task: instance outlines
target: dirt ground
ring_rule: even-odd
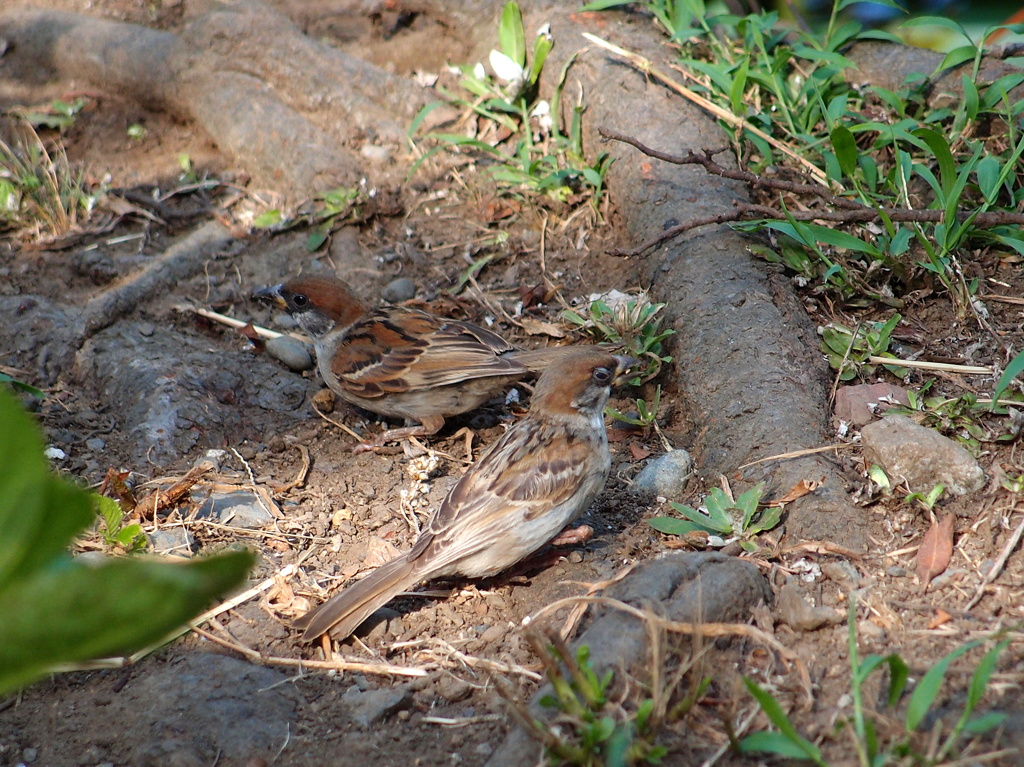
[[[379,454],[352,454],[353,439],[311,409],[317,378],[292,373],[233,330],[201,318],[187,307],[200,306],[279,330],[286,319],[251,301],[252,290],[307,269],[347,273],[362,294],[376,296],[399,276],[413,279],[417,301],[437,312],[493,325],[511,341],[528,347],[563,341],[547,332],[558,321],[559,301],[641,287],[639,262],[606,255],[625,243],[613,204],[600,222],[589,212],[573,218],[489,196],[471,181],[455,184],[449,175],[422,174],[395,192],[399,212],[335,232],[327,248],[311,254],[303,248],[307,232],[244,236],[233,253],[211,258],[203,270],[91,338],[59,378],[47,349],[72,329],[76,307],[230,205],[239,205],[240,170],[190,127],[107,94],[85,94],[87,106],[63,138],[70,159],[139,199],[180,189],[153,210],[162,222],[135,215],[51,249],[9,239],[0,243],[0,301],[15,330],[0,337],[1,369],[48,390],[38,414],[50,443],[68,455],[56,468],[95,486],[111,468],[130,472],[139,486],[165,486],[214,449],[226,451],[188,501],[147,526],[189,531],[199,552],[241,544],[261,554],[252,582],[269,587],[208,625],[209,636],[191,633],[131,667],[58,674],[0,703],[0,763],[51,765],[206,764],[483,765],[512,728],[496,676],[523,702],[537,689],[539,666],[519,627],[522,619],[561,597],[581,594],[633,565],[656,558],[674,546],[644,522],[668,509],[664,501],[630,494],[630,479],[665,446],[656,432],[611,426],[613,469],[607,489],[583,520],[597,530],[590,542],[484,583],[433,583],[424,594],[396,600],[389,618],[341,649],[345,658],[397,671],[323,672],[288,664],[289,659],[323,660],[322,648],[299,645],[286,623],[350,578],[411,545],[417,527],[466,467],[459,426],[474,428],[478,454],[523,407],[499,402],[451,423],[431,446],[446,455],[424,480],[413,476],[423,464],[396,447]],[[806,697],[798,668],[752,641],[722,642],[702,650],[674,642],[669,668],[693,662],[674,700],[704,675],[713,680],[698,705],[665,729],[666,764],[703,764],[727,743],[722,720],[762,728],[740,679],[745,674],[776,691],[806,738],[820,738],[833,764],[856,763],[846,733],[828,734],[850,710],[846,610],[852,588],[867,608],[858,624],[861,655],[900,653],[915,677],[959,644],[1005,628],[1015,640],[1001,658],[984,704],[1011,715],[1002,731],[967,750],[970,756],[1021,745],[1023,655],[1016,628],[1024,617],[1024,564],[1016,551],[976,608],[963,609],[1015,526],[1017,497],[993,482],[984,492],[941,506],[957,516],[954,562],[923,594],[914,572],[914,553],[929,522],[925,513],[898,502],[864,497],[863,460],[855,447],[836,454],[853,495],[860,493],[872,550],[840,555],[774,534],[777,551],[755,560],[776,590],[791,582],[816,606],[834,608],[834,620],[814,631],[794,631],[766,607],[756,623],[805,660],[813,695]],[[401,74],[441,68],[435,36],[453,32],[421,16],[405,27],[386,17],[341,16],[318,4],[281,4],[308,32]],[[954,317],[949,299],[924,284],[904,311],[903,342],[924,347],[930,355],[966,364],[992,364],[999,349],[974,320]],[[263,487],[276,502],[274,523],[254,531],[195,517],[208,492]],[[180,3],[52,0],[45,5],[170,28],[180,21]],[[667,371],[659,424],[672,446],[688,448],[702,426],[691,422]],[[1024,295],[1020,263],[1006,259],[976,264],[977,274],[994,294]],[[988,322],[1002,341],[1024,347],[1023,307],[992,301]],[[1024,474],[1014,444],[985,443],[981,461],[989,476]],[[972,664],[955,665],[937,718],[954,719],[962,702]],[[196,412],[150,396],[170,376],[203,404]],[[942,373],[931,390],[951,396],[992,386],[983,381]],[[370,415],[340,405],[328,416],[364,433],[383,428]],[[478,285],[454,297],[447,290],[482,255],[494,256],[476,276]],[[27,88],[4,96],[37,105],[76,94]],[[141,432],[160,408],[177,413],[175,434]],[[188,155],[196,176],[224,183],[197,191],[181,179],[180,155]],[[809,291],[801,296],[814,321],[824,323],[834,307]],[[683,501],[695,503],[717,477],[692,482]],[[755,763],[726,751],[721,764]],[[146,127],[143,139],[126,136],[133,123]],[[927,376],[913,373],[907,388],[919,387]],[[1006,754],[993,763],[1016,764],[1020,757]],[[510,322],[521,302],[525,321]],[[117,373],[137,370],[134,383]]]

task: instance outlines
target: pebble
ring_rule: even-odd
[[[884,470],[894,485],[905,480],[912,491],[927,492],[940,482],[951,495],[962,495],[982,489],[986,480],[984,472],[975,458],[963,447],[935,431],[917,424],[906,416],[890,415],[878,421],[864,426],[861,433],[865,459],[868,465],[876,464]]]
[[[291,336],[283,335],[278,337],[267,340],[265,345],[266,353],[271,357],[281,362],[289,368],[297,372],[312,370],[315,364],[312,356],[306,344]]]
[[[38,749],[34,748],[25,748],[22,753],[22,757],[24,762],[29,764],[35,762],[38,757]]]
[[[415,297],[416,293],[416,286],[413,280],[407,277],[400,277],[389,282],[382,290],[381,296],[384,301],[392,304],[399,303],[409,300]]]
[[[449,702],[460,702],[469,698],[473,691],[472,685],[456,677],[450,676],[444,676],[439,681],[436,687],[437,695]]]
[[[827,625],[834,625],[843,621],[845,617],[842,612],[828,607],[815,607],[805,600],[799,589],[795,585],[785,584],[780,591],[777,603],[777,610],[780,620],[796,630],[803,631],[812,631]]]
[[[138,325],[138,330],[141,335],[145,337],[150,337],[154,335],[155,331],[155,326],[151,323],[147,322],[143,322]]]
[[[399,710],[407,707],[411,701],[410,691],[407,686],[388,687],[363,691],[354,685],[343,694],[341,699],[348,709],[349,716],[359,725],[367,727],[380,721]]]
[[[372,162],[383,163],[389,161],[391,157],[391,153],[386,147],[373,144],[364,144],[359,151],[361,155]]]
[[[198,518],[208,518],[215,517],[220,523],[238,528],[249,529],[261,528],[273,521],[272,515],[265,509],[254,494],[247,492],[236,492],[232,493],[212,493],[197,513]]]
[[[94,437],[86,440],[86,447],[91,450],[97,452],[104,450],[106,444],[104,440],[98,437]]]
[[[649,493],[671,499],[682,497],[689,481],[693,474],[693,459],[687,451],[680,449],[668,452],[652,460],[637,474],[630,489],[634,494]]]
[[[148,541],[155,554],[189,556],[196,550],[195,538],[183,527],[173,526],[159,529],[147,534]]]

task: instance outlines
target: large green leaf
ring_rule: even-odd
[[[0,391],[0,533],[0,677],[0,694],[26,683],[60,665],[103,656],[132,652],[155,642],[196,615],[210,601],[243,581],[253,558],[248,552],[234,552],[183,564],[152,560],[111,558],[98,564],[71,557],[66,551],[75,537],[96,517],[89,493],[50,473],[43,455],[43,444],[31,419],[11,396]]]
[[[250,552],[236,551],[196,561],[179,564],[165,561],[113,558],[99,566],[66,560],[65,566],[42,571],[0,592],[0,672],[0,693],[31,681],[58,665],[100,657],[126,654],[156,642],[200,612],[208,603],[243,581],[253,559]]]
[[[12,579],[16,573],[22,574],[38,567],[66,547],[73,536],[88,525],[93,517],[87,497],[84,501],[51,478],[43,452],[43,443],[31,419],[9,393],[0,391],[0,475],[0,585]]]

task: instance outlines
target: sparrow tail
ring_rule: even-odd
[[[379,567],[370,574],[319,606],[301,616],[292,624],[293,628],[303,629],[302,641],[311,641],[329,631],[335,639],[342,639],[353,633],[364,620],[398,594],[415,585],[420,579],[413,571],[413,565],[404,557],[399,557]]]

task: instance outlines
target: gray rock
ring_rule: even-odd
[[[315,365],[313,357],[305,343],[289,335],[283,335],[278,337],[267,340],[265,345],[266,353],[271,357],[278,360],[291,369],[297,372],[312,370]]]
[[[687,451],[678,449],[666,453],[650,461],[636,476],[630,489],[635,493],[650,493],[667,498],[681,498],[693,473],[693,459]]]
[[[984,471],[971,454],[964,448],[933,430],[919,425],[905,416],[891,415],[863,427],[861,434],[866,463],[879,465],[894,483],[906,481],[912,491],[927,492],[940,482],[951,495],[962,495],[981,489],[986,481]]]
[[[151,722],[148,730],[134,731],[132,757],[125,762],[142,767],[175,764],[209,765],[215,762],[234,764],[253,763],[258,756],[269,761],[289,739],[289,732],[294,733],[298,696],[283,673],[273,669],[257,666],[233,657],[211,653],[199,653],[177,658],[132,682],[132,692],[143,708],[145,716],[138,720]],[[116,710],[112,710],[110,727],[116,726]]]
[[[87,440],[85,444],[88,449],[98,452],[103,451],[106,446],[105,440],[97,437],[94,437]]]
[[[389,303],[398,303],[412,299],[416,294],[416,286],[413,280],[407,277],[402,277],[391,281],[384,287],[381,293],[382,299]]]
[[[198,518],[215,518],[222,524],[228,525],[239,528],[250,529],[261,528],[273,522],[273,517],[262,505],[259,500],[252,492],[234,492],[232,493],[212,493],[197,513]]]
[[[411,702],[411,695],[409,689],[405,686],[389,687],[364,691],[354,684],[342,696],[342,701],[346,704],[350,717],[360,726],[367,727],[408,706]]]
[[[166,555],[170,554],[189,557],[196,550],[196,543],[194,538],[185,527],[173,526],[165,528],[161,528],[146,535],[154,553]]]

